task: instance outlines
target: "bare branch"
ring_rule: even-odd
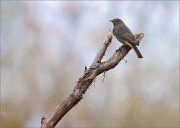
[[[110,44],[112,39],[112,35],[110,32],[105,38],[102,48],[100,49],[95,58],[89,69],[86,69],[86,70],[83,76],[80,78],[79,79],[76,85],[73,90],[72,94],[71,94],[61,103],[57,106],[55,111],[51,114],[51,116],[46,119],[45,118],[45,117],[41,119],[42,124],[41,127],[42,128],[52,128],[56,126],[56,125],[68,111],[72,108],[80,101],[87,90],[93,81],[97,76],[98,75],[115,67],[124,57],[131,49],[129,46],[125,45],[122,46],[117,50],[115,52],[112,56],[111,58],[104,62],[101,62],[102,59],[105,54],[107,48]],[[143,32],[135,35],[137,40],[140,41],[141,41],[144,36]]]
[[[104,40],[103,45],[103,46],[99,51],[96,56],[91,66],[89,67],[93,68],[93,67],[96,63],[100,63],[102,59],[105,54],[107,48],[111,43],[112,37],[112,33],[108,33]]]

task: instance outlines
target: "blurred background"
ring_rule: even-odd
[[[161,127],[172,128],[180,127],[179,76],[179,1],[168,2],[168,1],[149,2],[137,1],[133,2],[115,1],[111,2],[105,1],[84,2],[46,1],[25,1],[21,2],[9,1],[1,1],[1,124],[1,128],[39,127],[42,115],[48,116],[54,111],[56,106],[66,98],[72,91],[77,81],[83,74],[85,66],[89,67],[92,62],[106,35],[113,27],[112,23],[108,21],[114,18],[119,18],[123,20],[133,33],[143,32],[145,35],[139,48],[144,58],[139,60],[132,49],[122,62],[118,66],[106,73],[103,82],[103,74],[101,74],[87,91],[83,98],[59,123],[57,127],[69,128],[74,127],[102,127],[135,128],[140,127],[157,128]],[[110,46],[103,60],[108,59],[121,45],[114,37]]]

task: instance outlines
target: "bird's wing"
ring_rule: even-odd
[[[134,36],[128,27],[127,26],[125,27],[121,27],[115,28],[113,32],[114,32],[114,36],[115,34],[117,39],[119,39],[117,38],[125,40],[133,44],[137,44],[137,42]]]
[[[137,43],[137,42],[134,37],[133,35],[127,34],[123,34],[125,35],[118,34],[117,37],[124,40],[128,41],[128,42],[136,45]]]

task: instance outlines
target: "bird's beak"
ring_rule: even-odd
[[[108,20],[111,22],[113,22],[113,20]]]

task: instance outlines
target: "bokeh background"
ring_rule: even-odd
[[[118,66],[106,73],[104,78],[100,75],[86,93],[82,101],[69,112],[61,121],[57,127],[69,128],[76,127],[101,127],[136,128],[140,127],[147,128],[175,128],[180,127],[179,80],[179,1],[153,1],[146,2],[144,1],[127,2],[123,1],[96,1],[92,2],[54,1],[1,1],[1,124],[1,128],[39,127],[42,115],[49,116],[58,104],[64,100],[72,91],[78,78],[83,75],[85,65],[89,67],[93,60],[98,50],[102,45],[105,36],[113,27],[109,20],[117,17],[122,19],[132,31],[134,33],[143,32],[145,35],[139,48],[144,58],[139,60],[132,49],[122,62],[120,62]],[[108,59],[121,44],[114,38],[110,47],[109,47],[104,60]]]

